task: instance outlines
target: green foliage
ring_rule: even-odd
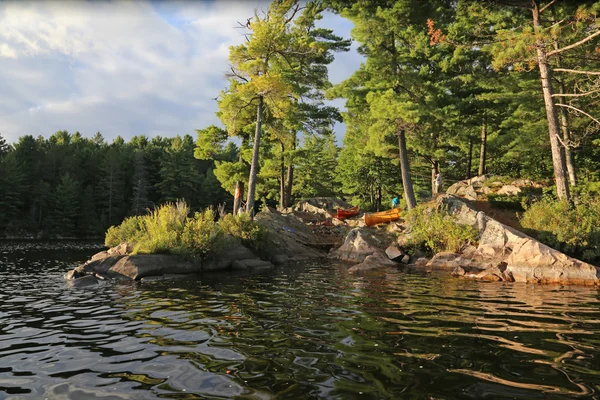
[[[335,172],[339,150],[335,144],[333,134],[323,136],[309,135],[305,137],[302,148],[297,150],[297,157],[296,178],[294,182],[294,192],[297,197],[304,198],[322,196],[335,196],[339,190]]]
[[[196,130],[197,135],[196,146],[194,152],[194,158],[201,159],[207,160],[214,159],[224,150],[224,143],[227,139],[227,132],[216,126],[212,125],[202,130]]]
[[[523,228],[527,229],[528,233],[537,238],[545,244],[571,255],[579,257],[587,261],[600,261],[600,226],[598,222],[600,218],[600,197],[585,197],[576,205],[546,197],[530,206],[523,214],[520,221]]]
[[[118,245],[124,242],[135,243],[141,238],[144,231],[144,217],[140,216],[133,216],[127,218],[119,225],[112,226],[107,230],[105,238],[105,246],[110,248]]]
[[[20,209],[24,204],[24,195],[26,191],[25,181],[26,177],[19,166],[15,157],[10,154],[0,158],[0,210],[0,229],[4,230],[10,226],[14,226],[18,218]]]
[[[243,214],[236,216],[229,214],[217,222],[215,212],[209,208],[201,212],[197,212],[189,216],[189,207],[183,202],[164,204],[149,214],[126,218],[120,225],[109,228],[106,235],[105,246],[112,247],[124,242],[128,242],[132,245],[134,253],[148,254],[161,253],[179,254],[189,257],[205,257],[221,249],[226,235],[239,239],[243,244],[256,251],[261,251],[265,246],[267,235],[266,230],[257,222],[252,220],[249,215]]]
[[[208,209],[203,212],[196,212],[192,217],[188,217],[189,207],[183,202],[164,204],[149,214],[141,216],[135,216],[125,219],[120,225],[109,228],[105,240],[105,246],[112,247],[124,242],[128,242],[132,245],[134,253],[150,254],[157,253],[166,253],[179,254],[192,257],[204,257],[212,251],[218,250],[222,241],[223,233],[215,221],[215,214],[212,209]]]
[[[0,133],[0,158],[9,151],[9,146],[6,142],[6,141],[2,136]]]
[[[50,217],[56,233],[62,236],[71,236],[75,234],[79,212],[79,184],[67,173],[62,176],[60,182],[53,194],[52,208]]]
[[[180,246],[176,251],[181,254],[186,255],[190,255],[203,257],[220,249],[223,242],[223,232],[219,225],[215,221],[215,212],[211,209],[207,209],[203,212],[196,212],[193,217],[187,219],[181,237],[181,242]]]
[[[183,202],[168,203],[161,206],[148,215],[143,217],[143,235],[139,237],[133,248],[135,253],[167,253],[169,252],[178,253],[182,246],[181,241],[181,237],[185,228],[189,211],[189,207]]]
[[[433,209],[424,205],[420,205],[408,213],[407,222],[411,225],[410,244],[416,247],[424,248],[434,254],[443,251],[448,251],[459,252],[466,246],[473,243],[477,240],[478,233],[477,229],[468,225],[459,224],[454,221],[453,217],[444,210],[439,210]]]
[[[225,234],[238,238],[245,245],[254,250],[259,251],[263,250],[265,246],[267,238],[267,232],[261,224],[255,221],[246,213],[242,213],[236,216],[229,214],[225,215],[219,222],[219,225]]]

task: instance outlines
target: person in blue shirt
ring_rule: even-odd
[[[398,208],[400,203],[398,196],[395,196],[392,200],[392,208]]]

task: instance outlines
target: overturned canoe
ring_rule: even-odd
[[[372,226],[383,223],[386,223],[400,219],[401,213],[401,208],[396,208],[378,213],[365,214],[365,224],[368,226]]]
[[[345,219],[346,218],[358,215],[359,211],[359,208],[360,207],[356,206],[349,209],[344,209],[338,208],[337,211],[337,218],[341,220]]]

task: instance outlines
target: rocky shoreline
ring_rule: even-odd
[[[459,278],[493,281],[573,285],[600,285],[600,268],[568,256],[515,229],[501,223],[470,206],[467,200],[446,193],[437,197],[432,206],[439,209],[446,209],[457,223],[473,226],[479,233],[478,243],[467,247],[459,253],[441,252],[428,259],[418,251],[409,256],[407,244],[411,228],[401,222],[370,228],[364,226],[361,218],[341,221],[333,217],[333,208],[347,204],[339,200],[328,198],[311,199],[283,213],[267,209],[255,216],[270,232],[269,245],[260,255],[232,239],[217,253],[206,259],[191,261],[175,255],[159,254],[131,254],[131,247],[126,243],[96,254],[87,262],[68,272],[64,277],[77,287],[97,284],[100,280],[112,279],[141,280],[172,279],[189,275],[224,270],[252,271],[311,260],[328,259],[348,264],[350,273],[362,273],[381,268],[406,268],[413,271],[431,272],[436,271]]]

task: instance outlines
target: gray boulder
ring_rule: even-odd
[[[309,226],[302,222],[293,214],[282,214],[278,212],[267,209],[256,215],[255,219],[265,227],[269,233],[269,239],[266,248],[264,251],[268,260],[276,264],[317,259],[322,258],[326,258],[327,254],[322,249],[324,246],[323,240],[312,231]]]
[[[389,259],[393,261],[400,261],[406,254],[405,252],[400,249],[398,245],[393,243],[394,244],[392,244],[386,248],[385,252]]]
[[[367,228],[355,228],[347,234],[342,245],[338,248],[330,252],[329,258],[354,263],[355,265],[349,269],[349,273],[360,273],[381,267],[398,266],[396,262],[390,260],[387,254],[382,248],[384,243],[388,243],[393,240],[386,236],[376,236],[375,231]]]
[[[299,202],[294,208],[295,211],[307,212],[319,215],[328,218],[334,217],[337,213],[337,208],[350,208],[353,206],[340,199],[332,197],[315,197]]]
[[[86,275],[75,279],[70,281],[69,281],[72,286],[80,288],[81,287],[93,286],[98,285],[99,282],[94,276],[90,275]]]
[[[498,190],[497,194],[503,195],[514,196],[519,195],[517,194],[521,193],[521,189],[518,187],[514,185],[504,185]]]
[[[592,265],[568,256],[552,248],[517,230],[507,226],[475,210],[456,197],[445,194],[437,199],[438,207],[447,209],[455,218],[456,222],[473,226],[479,230],[480,238],[478,245],[467,248],[462,254],[450,253],[438,253],[427,265],[427,269],[452,270],[455,275],[467,278],[486,280],[498,280],[512,282],[592,285],[600,285],[600,270]]]

